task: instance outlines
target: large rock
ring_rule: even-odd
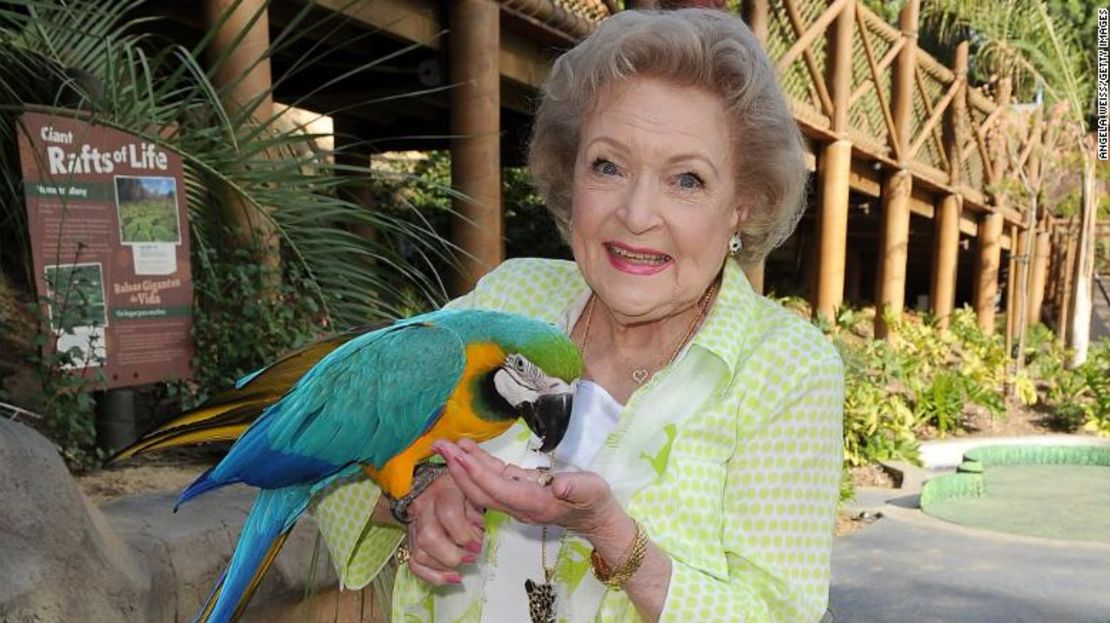
[[[227,563],[255,494],[249,487],[235,486],[201,496],[172,513],[177,494],[148,494],[125,497],[97,509],[86,500],[52,444],[28,427],[0,418],[0,623],[95,622],[170,622],[191,621]],[[333,621],[341,603],[364,610],[365,595],[332,592],[336,578],[323,544],[315,557],[318,533],[310,517],[303,517],[257,590],[245,619],[276,622],[281,614],[296,613],[298,622]],[[318,596],[303,607],[298,604],[308,584]]]
[[[148,578],[128,548],[109,526],[103,514],[88,504],[54,447],[31,428],[0,418],[0,574],[0,622],[105,621],[130,621],[142,618],[136,606],[149,586]]]
[[[172,512],[177,494],[146,494],[127,497],[101,507],[111,525],[145,564],[151,583],[151,591],[142,604],[145,621],[191,621],[226,566],[254,497],[254,490],[244,486],[233,486],[210,492],[182,506],[176,514]],[[311,582],[313,592],[323,592],[337,581],[325,547],[321,543],[316,569],[311,569],[318,531],[310,517],[301,518],[261,583],[247,611],[249,621],[252,611],[263,610],[274,601],[286,603],[303,595],[305,586]]]

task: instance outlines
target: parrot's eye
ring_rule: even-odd
[[[513,374],[519,382],[527,386],[534,388],[538,387],[543,375],[540,369],[538,368],[525,357],[520,354],[512,354],[506,357],[503,368]]]

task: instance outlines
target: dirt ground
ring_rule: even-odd
[[[181,492],[206,469],[220,459],[223,449],[213,448],[187,448],[173,449],[141,456],[98,470],[75,475],[77,482],[91,502],[98,506],[126,495],[157,492]]]

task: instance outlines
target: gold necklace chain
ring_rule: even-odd
[[[715,280],[700,299],[698,312],[682,338],[677,344],[670,357],[663,366],[668,365],[673,362],[690,339],[699,324],[706,314],[712,297],[716,290],[717,284]],[[587,309],[581,349],[584,357],[588,342],[592,321],[593,312],[596,305],[597,295],[591,293]],[[649,377],[648,368],[635,368],[631,374],[633,381],[638,385],[642,385]]]

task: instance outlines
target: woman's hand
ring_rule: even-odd
[[[568,472],[554,473],[507,464],[486,452],[471,440],[465,439],[456,444],[442,440],[435,443],[432,448],[445,458],[452,477],[472,504],[502,511],[525,523],[558,525],[578,533],[588,539],[607,536],[629,520],[614,498],[608,485],[599,475],[591,472]]]
[[[412,520],[407,527],[407,546],[410,552],[408,565],[414,575],[434,585],[461,582],[461,577],[456,570],[459,565],[475,562],[480,553],[484,536],[484,512],[482,508],[470,502],[449,474],[444,474],[438,478],[411,503],[408,512]]]

